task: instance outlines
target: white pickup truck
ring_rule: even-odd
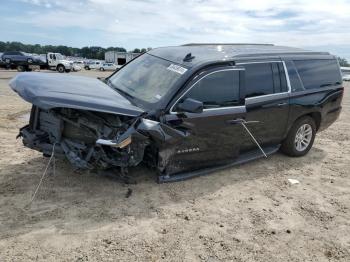
[[[58,53],[54,53],[48,52],[46,58],[46,65],[48,69],[52,70],[56,70],[61,73],[68,72],[69,72],[72,70],[73,66],[73,62],[71,61],[65,60],[62,54]]]

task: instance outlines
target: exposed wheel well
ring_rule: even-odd
[[[321,113],[317,112],[314,112],[307,115],[311,116],[314,120],[316,125],[316,132],[319,128],[321,123]]]
[[[317,132],[319,128],[321,123],[321,113],[317,112],[313,112],[313,113],[306,114],[301,116],[294,121],[295,122],[299,119],[306,116],[310,116],[315,122],[316,126],[316,130]]]

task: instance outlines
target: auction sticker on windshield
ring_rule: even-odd
[[[175,72],[182,75],[183,74],[187,71],[187,69],[178,65],[172,64],[166,68],[169,70]]]

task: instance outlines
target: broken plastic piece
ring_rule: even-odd
[[[295,184],[299,184],[300,182],[298,180],[294,179],[288,179],[288,180],[292,185]]]
[[[112,147],[123,148],[129,145],[132,141],[131,137],[128,137],[119,143],[111,140],[99,139],[96,142],[96,144],[103,145],[111,146]]]

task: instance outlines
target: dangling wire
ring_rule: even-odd
[[[39,189],[46,174],[52,160],[54,161],[53,164],[54,162],[53,171],[55,175],[55,160],[54,155],[56,142],[55,144],[54,142],[50,158],[42,175],[38,185],[37,186],[35,191],[32,197],[30,203],[29,201],[28,206],[31,205],[34,200]]]
[[[255,138],[246,126],[245,123],[246,122],[241,122],[242,125],[251,137],[256,144],[263,154],[266,159],[267,157],[267,156],[262,148]]]

